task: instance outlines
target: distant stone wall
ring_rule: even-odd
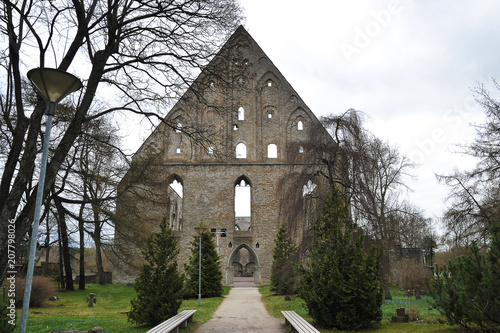
[[[417,264],[423,264],[423,252],[421,248],[404,248],[399,245],[396,245],[394,249],[391,252],[391,265],[393,260],[395,264],[396,262],[404,259],[412,261]]]
[[[104,283],[107,284],[112,284],[113,282],[113,273],[109,271],[105,271],[104,274]],[[98,283],[97,280],[97,275],[93,274],[95,275],[85,275],[85,283],[87,284],[91,283],[94,284]],[[78,274],[74,280],[77,285],[80,281],[80,277]]]
[[[35,276],[39,276],[46,275],[51,277],[58,278],[60,274],[59,269],[59,263],[55,263],[49,262],[50,263],[45,262],[41,262],[39,267],[38,265],[34,267],[34,274]]]

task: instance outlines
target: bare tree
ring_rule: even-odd
[[[400,245],[405,248],[417,248],[421,246],[424,237],[429,234],[429,229],[430,219],[428,219],[424,216],[424,212],[419,208],[408,202],[403,202],[400,206],[400,210],[395,212],[389,217],[390,219],[389,225],[391,236],[391,242]]]
[[[452,202],[445,214],[445,219],[447,234],[453,238],[454,247],[469,246],[473,240],[478,246],[487,244],[489,230],[494,219],[500,219],[499,203],[500,199],[500,102],[494,99],[484,85],[480,84],[475,90],[476,101],[482,106],[485,112],[485,123],[473,125],[476,130],[476,137],[472,143],[461,146],[461,152],[477,158],[476,166],[471,170],[456,170],[448,175],[437,175],[438,179],[450,187],[450,193],[448,200]],[[493,80],[494,88],[500,92],[500,85]]]
[[[383,276],[386,293],[386,298],[390,298],[390,272],[388,252],[390,239],[393,234],[390,215],[401,210],[399,192],[406,187],[404,179],[413,164],[394,147],[376,138],[363,127],[363,114],[354,110],[349,110],[342,115],[325,117],[317,127],[311,130],[308,141],[292,143],[304,147],[304,154],[296,154],[298,148],[294,147],[288,150],[293,154],[289,157],[294,162],[294,166],[280,184],[279,192],[282,196],[281,216],[287,223],[291,235],[302,226],[306,226],[303,236],[304,240],[299,248],[303,253],[307,249],[314,235],[309,232],[311,222],[316,223],[323,202],[332,186],[339,188],[346,202],[351,208],[351,217],[371,236],[378,241],[383,241],[386,249],[383,259]],[[318,185],[316,190],[305,196],[301,185],[305,185],[310,181]]]
[[[280,211],[280,219],[286,223],[288,235],[295,239],[302,239],[298,245],[298,254],[303,256],[314,237],[312,227],[319,217],[324,201],[327,199],[333,185],[341,189],[341,194],[346,203],[350,203],[354,186],[353,167],[359,159],[354,147],[357,141],[362,141],[367,133],[362,125],[362,113],[351,109],[340,115],[333,115],[322,118],[320,123],[310,126],[308,134],[305,140],[296,142],[289,142],[287,149],[287,156],[291,166],[290,171],[280,181],[277,193],[281,196]],[[303,153],[298,153],[300,148]]]
[[[402,210],[399,194],[401,190],[407,187],[404,182],[404,176],[409,176],[408,172],[413,166],[412,162],[398,152],[397,148],[376,138],[370,138],[358,149],[363,152],[362,161],[358,163],[359,169],[354,171],[356,188],[353,192],[353,203],[356,220],[363,227],[365,231],[376,239],[384,242],[385,249],[382,259],[382,276],[386,299],[391,299],[390,288],[390,269],[389,250],[391,245],[392,227],[390,216],[395,213]]]
[[[33,215],[35,195],[31,184],[34,174],[34,166],[40,145],[39,136],[42,130],[43,101],[38,101],[33,111],[23,103],[22,74],[28,69],[24,66],[43,67],[55,63],[57,68],[65,71],[71,68],[84,80],[84,88],[75,98],[76,111],[67,126],[63,129],[47,167],[45,193],[53,186],[58,172],[80,132],[83,123],[103,115],[119,111],[128,112],[161,120],[171,101],[192,81],[196,74],[213,56],[218,45],[239,24],[241,11],[236,0],[178,1],[81,0],[40,2],[35,0],[7,1],[3,1],[3,12],[0,18],[2,26],[0,31],[8,42],[7,48],[2,51],[2,77],[6,90],[2,104],[2,116],[6,124],[8,148],[2,146],[3,157],[2,176],[0,184],[0,244],[5,244],[7,233],[6,223],[15,218],[17,243],[26,233]],[[90,112],[97,99],[98,89],[106,89],[105,107],[98,112]],[[0,246],[0,275],[4,277],[6,266],[6,246]],[[19,206],[25,200],[25,206]]]

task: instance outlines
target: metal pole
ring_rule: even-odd
[[[217,242],[216,246],[217,244],[216,251],[218,255],[219,253],[219,239],[220,233],[218,232],[216,232],[216,244]]]
[[[37,192],[31,238],[27,272],[26,279],[20,328],[19,333],[25,333],[26,329],[29,307],[35,260],[39,223],[43,198],[44,186],[49,145],[50,141],[50,136],[52,124],[53,112],[55,110],[56,104],[51,102],[47,102],[47,116],[45,137],[43,142],[42,159],[40,169],[40,178],[37,187]]]
[[[202,242],[201,241],[202,235],[203,234],[199,233],[199,289],[198,300],[199,302],[198,306],[201,306],[201,259],[202,251],[201,246]]]

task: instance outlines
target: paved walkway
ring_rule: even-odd
[[[219,307],[215,312],[213,318],[201,326],[194,332],[199,333],[244,333],[249,332],[256,333],[281,333],[285,332],[284,325],[284,321],[271,316],[267,311],[264,304],[261,299],[262,297],[257,288],[232,288]]]

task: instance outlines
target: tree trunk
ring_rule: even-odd
[[[105,284],[103,264],[102,260],[101,245],[101,227],[100,223],[99,218],[98,208],[94,207],[94,221],[95,225],[94,232],[94,239],[96,251],[96,258],[97,274],[96,279],[98,283],[102,285]]]
[[[79,226],[79,261],[80,259],[79,266],[79,285],[78,289],[81,290],[85,290],[85,255],[84,232],[84,227],[83,214],[84,204],[82,204],[80,208],[79,215],[79,222],[78,220]]]
[[[64,262],[65,273],[66,291],[74,291],[74,287],[72,274],[72,270],[70,261],[69,244],[69,239],[67,231],[67,226],[65,220],[65,215],[64,208],[60,200],[55,196],[54,200],[57,210],[57,219],[60,226],[61,234],[62,246],[62,250]]]
[[[59,262],[59,266],[60,280],[61,290],[65,290],[64,272],[63,269],[63,258],[62,254],[61,229],[59,223],[58,224],[58,250]]]
[[[386,248],[382,257],[382,280],[384,291],[384,296],[386,300],[392,300],[392,296],[390,290],[391,286],[390,277],[390,265],[389,254],[387,246],[385,246]]]

